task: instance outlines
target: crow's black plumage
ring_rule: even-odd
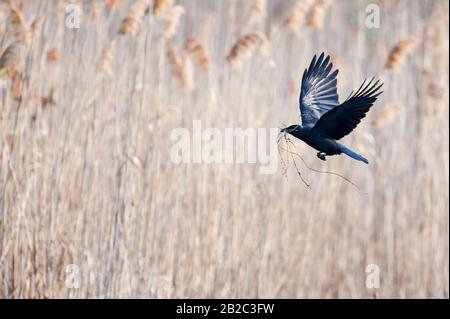
[[[382,91],[378,91],[383,84],[379,84],[380,80],[364,81],[358,90],[349,96],[346,101],[339,105],[336,85],[338,70],[332,71],[332,64],[329,57],[322,53],[318,59],[314,56],[310,65],[303,73],[299,103],[301,115],[301,125],[293,125],[281,130],[302,140],[318,151],[317,155],[321,160],[326,160],[325,156],[336,155],[344,153],[353,158],[368,164],[368,160],[336,141],[352,132],[365,116]]]

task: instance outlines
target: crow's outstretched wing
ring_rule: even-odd
[[[324,114],[317,122],[313,129],[316,130],[321,130],[327,134],[331,138],[338,140],[348,134],[357,126],[381,93],[379,90],[384,83],[378,84],[380,80],[376,81],[376,83],[372,77],[372,80],[366,84],[365,80],[358,91],[349,97],[344,103]]]
[[[316,61],[316,55],[315,55],[309,67],[304,72],[302,78],[301,90],[299,100],[302,126],[306,127],[310,127],[314,126],[321,116],[334,107],[339,105],[336,85],[337,83],[336,77],[338,73],[338,69],[330,74],[333,65],[330,61],[330,56],[325,57],[323,52]]]

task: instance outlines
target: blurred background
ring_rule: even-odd
[[[75,1],[0,1],[0,298],[119,298],[449,298],[449,63],[449,9],[447,0],[399,1],[295,1],[119,0]],[[300,180],[292,161],[272,175],[261,175],[255,164],[174,164],[170,159],[170,133],[174,127],[192,128],[192,120],[202,120],[202,127],[282,127],[299,121],[298,98],[301,75],[314,55],[323,51],[331,55],[335,67],[339,68],[338,87],[341,102],[368,77],[377,76],[384,81],[384,92],[358,128],[342,142],[369,159],[368,166],[342,156],[319,161],[315,151],[296,140],[296,149],[313,169],[337,172],[354,182],[360,190],[337,176],[317,173],[298,161],[297,166],[310,188]],[[379,274],[379,289],[366,284],[370,274]]]

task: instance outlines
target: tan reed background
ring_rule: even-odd
[[[289,1],[125,0],[71,1],[82,6],[79,30],[65,27],[67,1],[0,1],[1,68],[0,117],[0,298],[86,297],[91,298],[133,297],[144,298],[180,297],[339,298],[449,298],[449,126],[448,117],[449,45],[448,2],[443,0],[411,1],[373,1],[380,7],[381,23],[379,30],[365,27],[367,1]],[[384,80],[384,93],[355,133],[343,142],[369,158],[369,167],[342,156],[319,162],[313,150],[298,142],[297,149],[312,167],[341,173],[357,184],[366,195],[336,176],[312,172],[299,162],[299,168],[312,189],[304,187],[291,163],[286,174],[260,175],[256,164],[218,165],[172,163],[169,158],[171,129],[178,127],[191,128],[193,119],[201,119],[203,127],[279,127],[298,121],[298,94],[300,77],[313,55],[324,51],[330,54],[339,70],[338,87],[341,101],[367,77],[376,75]],[[380,266],[381,288],[367,289],[365,268],[370,264]],[[78,265],[81,277],[79,289],[70,288],[70,264]]]

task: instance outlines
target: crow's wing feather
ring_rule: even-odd
[[[374,82],[374,78],[370,82],[365,85],[366,81],[364,81],[360,88],[343,103],[339,106],[330,110],[330,111],[324,114],[317,122],[313,129],[318,129],[323,131],[331,138],[338,140],[350,133],[360,122],[364,117],[378,97],[382,92],[378,91],[384,83],[378,84],[380,80]]]
[[[333,65],[330,61],[330,55],[325,58],[323,52],[316,61],[316,54],[312,60],[310,65],[304,72],[302,78],[301,90],[299,100],[302,126],[309,127],[314,126],[321,116],[334,107],[339,105],[336,85],[337,85],[336,77],[338,73],[338,69],[331,73]]]

